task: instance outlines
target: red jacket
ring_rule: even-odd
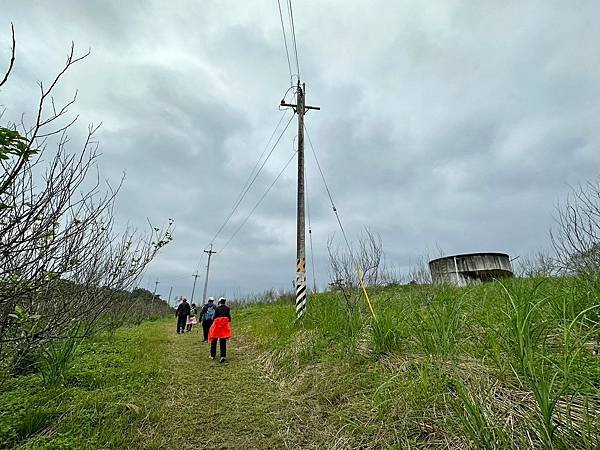
[[[208,340],[211,341],[218,338],[225,339],[231,338],[232,334],[229,317],[216,317],[209,331]]]

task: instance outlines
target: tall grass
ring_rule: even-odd
[[[498,282],[505,293],[506,304],[502,310],[506,320],[506,327],[503,334],[506,352],[513,358],[512,366],[516,376],[527,374],[533,365],[537,350],[541,345],[546,333],[546,323],[540,319],[541,315],[541,307],[550,297],[537,298],[537,292],[542,283],[541,281],[530,287],[526,284],[516,286],[511,289],[501,282]]]
[[[296,380],[317,379],[319,386],[335,386],[335,394],[310,393],[310,385],[303,384],[302,401],[310,402],[317,398],[344,398],[335,405],[340,422],[333,425],[350,432],[343,438],[359,447],[374,448],[409,445],[454,448],[600,448],[600,416],[596,410],[600,405],[600,373],[597,356],[592,355],[590,344],[599,337],[598,319],[600,280],[573,277],[504,280],[465,288],[442,286],[395,286],[370,290],[377,318],[373,318],[361,302],[356,302],[352,308],[335,292],[309,296],[306,320],[290,326],[268,318],[270,310],[278,315],[287,308],[293,320],[293,305],[267,306],[261,320],[251,314],[252,330],[264,330],[257,322],[269,323],[269,339],[263,339],[260,331],[255,335],[266,350],[275,348],[288,369],[279,375],[290,380],[289,386],[296,386]],[[329,409],[330,403],[319,403],[315,408]],[[347,380],[361,379],[360,388]]]
[[[406,320],[406,311],[402,310],[396,314],[391,308],[380,310],[375,318],[371,318],[370,327],[373,345],[373,352],[377,355],[389,354],[396,351],[400,350],[402,346],[402,338]]]
[[[462,335],[465,319],[463,311],[463,300],[456,296],[456,290],[447,287],[443,287],[427,295],[427,304],[415,311],[411,320],[411,329],[422,351],[431,355],[447,356],[455,353],[462,340]]]
[[[555,292],[553,296],[538,295],[542,282],[538,282],[531,289],[510,289],[502,284],[507,301],[504,313],[507,319],[509,351],[514,361],[513,368],[516,376],[530,388],[536,405],[533,424],[544,447],[549,448],[564,444],[564,436],[558,436],[556,432],[560,421],[557,415],[557,405],[568,395],[573,399],[586,394],[582,386],[590,383],[576,365],[589,338],[598,332],[598,324],[588,319],[588,314],[597,309],[599,305],[592,305],[580,311],[582,292],[564,291]],[[548,308],[542,309],[548,304]]]
[[[64,381],[67,375],[71,365],[76,355],[77,349],[79,344],[79,340],[73,339],[66,339],[52,342],[44,348],[39,358],[38,365],[39,372],[43,380],[46,385],[53,385]]]
[[[463,383],[460,379],[455,379],[453,384],[459,404],[457,411],[456,417],[463,430],[467,435],[476,448],[484,450],[493,449],[512,449],[511,441],[509,436],[503,427],[503,423],[495,413],[490,406],[494,401],[489,392],[484,396],[479,395]]]
[[[105,334],[80,342],[78,350],[70,346],[67,341],[57,342],[46,350],[43,360],[47,371],[13,378],[0,391],[0,448],[45,448],[49,449],[76,448],[146,448],[148,437],[139,431],[149,426],[149,417],[158,407],[167,351],[166,330],[172,330],[172,321],[145,323],[140,326],[121,328],[113,339]]]
[[[333,295],[328,297],[322,296],[315,296],[313,302],[308,306],[306,317],[303,323],[304,328],[318,330],[325,342],[330,342],[332,341],[337,343],[337,349],[346,354],[352,352],[356,349],[356,342],[361,332],[366,324],[359,304],[355,303],[348,303],[342,300],[339,295]]]

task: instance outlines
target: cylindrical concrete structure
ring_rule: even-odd
[[[433,283],[448,283],[460,286],[479,283],[497,278],[510,277],[514,274],[510,263],[509,255],[502,253],[470,253],[442,257],[429,261],[429,266]]]

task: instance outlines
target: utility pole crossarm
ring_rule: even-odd
[[[280,104],[280,106],[291,107],[297,112],[296,109],[297,109],[297,105],[295,104],[289,104],[284,102],[284,100],[282,100]],[[319,110],[322,108],[315,106],[311,106],[305,105],[304,108],[306,113],[306,110]]]

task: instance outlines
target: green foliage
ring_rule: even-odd
[[[41,353],[38,364],[38,368],[45,385],[53,385],[59,382],[64,382],[71,364],[76,354],[77,347],[79,343],[78,339],[71,338],[58,341],[51,342]]]
[[[29,314],[22,306],[17,304],[14,308],[14,312],[7,315],[15,324],[17,328],[17,334],[31,334],[37,331],[40,327],[40,322],[41,316],[36,314]]]
[[[338,448],[454,448],[507,449],[511,448],[590,449],[599,448],[600,365],[591,345],[599,337],[597,280],[572,278],[513,279],[460,289],[434,286],[398,286],[370,292],[378,319],[373,319],[365,305],[358,303],[351,309],[338,292],[310,295],[305,320],[296,322],[294,305],[281,302],[251,306],[234,311],[235,335],[231,364],[225,368],[237,394],[255,399],[258,387],[265,388],[264,379],[273,380],[284,405],[294,405],[299,428],[310,429],[315,439],[302,444],[333,443]],[[41,373],[6,380],[0,399],[0,447],[51,448],[128,448],[141,446],[137,430],[146,421],[161,422],[160,408],[156,408],[159,371],[166,363],[164,338],[157,332],[164,324],[145,323],[138,327],[117,330],[113,339],[106,335],[81,343],[69,363],[61,364],[53,383]],[[238,371],[236,354],[260,365],[264,373]],[[188,352],[169,360],[180,367],[190,367]],[[69,349],[57,347],[55,361],[68,360]],[[170,444],[155,434],[148,445],[160,448]],[[240,409],[233,412],[237,420],[246,420],[246,411]],[[270,391],[268,405],[277,406]],[[179,373],[171,366],[168,373]]]
[[[145,422],[147,416],[157,408],[160,396],[160,369],[165,366],[166,350],[166,339],[160,334],[163,324],[159,322],[146,322],[141,326],[120,329],[113,338],[103,334],[82,343],[76,347],[74,356],[68,364],[68,369],[60,373],[61,382],[48,385],[42,374],[34,374],[6,380],[0,392],[0,448],[110,448],[119,449],[136,447],[140,441],[139,429]],[[64,355],[71,352],[58,344],[57,353]]]
[[[542,311],[541,307],[549,298],[545,296],[538,298],[537,294],[542,282],[538,282],[532,286],[525,284],[515,286],[511,289],[500,283],[507,299],[506,305],[502,310],[506,318],[507,325],[504,336],[507,347],[506,349],[509,355],[514,356],[513,366],[518,374],[526,374],[534,362],[536,351],[541,345],[546,332],[544,322],[540,320]]]
[[[0,159],[7,160],[12,156],[23,157],[27,159],[38,153],[38,150],[30,148],[30,144],[29,140],[22,136],[15,130],[3,127],[0,127]]]
[[[391,308],[385,308],[378,312],[376,319],[372,318],[370,327],[373,344],[373,352],[377,355],[383,355],[392,353],[401,349],[402,343],[403,332],[405,325],[406,312],[404,310],[397,313]]]
[[[59,415],[55,409],[49,408],[39,408],[32,411],[28,412],[16,426],[14,430],[14,434],[17,439],[25,440],[48,427],[53,419],[57,418]]]
[[[558,436],[556,432],[559,421],[557,415],[557,405],[567,395],[580,391],[582,387],[593,384],[579,365],[586,344],[598,331],[598,323],[588,318],[600,305],[596,304],[589,306],[579,291],[571,283],[566,284],[557,292],[546,294],[539,291],[544,281],[539,281],[531,286],[514,286],[510,288],[502,285],[508,301],[504,311],[509,325],[506,329],[507,352],[513,357],[513,368],[515,375],[528,385],[532,392],[537,406],[534,416],[534,423],[544,447],[551,448],[563,444],[564,436]]]
[[[303,325],[308,329],[318,330],[325,341],[329,341],[333,340],[340,343],[339,349],[341,349],[345,352],[353,352],[356,341],[364,325],[363,319],[360,308],[356,305],[348,305],[342,301],[340,297],[330,298],[319,297],[315,296],[313,304],[308,310]]]
[[[598,348],[600,283],[596,278],[513,279],[462,288],[443,286],[397,286],[369,291],[378,318],[373,320],[364,304],[351,309],[337,291],[309,296],[306,320],[293,325],[293,305],[260,306],[260,315],[251,306],[244,311],[243,327],[270,356],[268,360],[282,382],[296,388],[291,392],[316,410],[336,411],[332,426],[347,431],[344,438],[349,447],[380,448],[427,448],[432,447],[498,449],[534,447],[539,448],[597,448],[600,443],[600,432],[597,426],[600,416],[590,405],[600,405],[600,366],[592,351]]]
[[[428,294],[423,305],[415,310],[411,319],[411,325],[412,331],[421,349],[428,354],[446,356],[455,352],[459,346],[462,338],[462,332],[464,325],[464,317],[460,295],[456,290],[447,287],[443,287],[438,290]]]
[[[493,399],[489,392],[484,396],[479,396],[459,379],[453,380],[453,388],[455,389],[458,405],[456,417],[463,431],[470,439],[475,448],[483,450],[498,449],[512,449],[510,439],[503,427],[503,423],[488,405],[493,404]]]

